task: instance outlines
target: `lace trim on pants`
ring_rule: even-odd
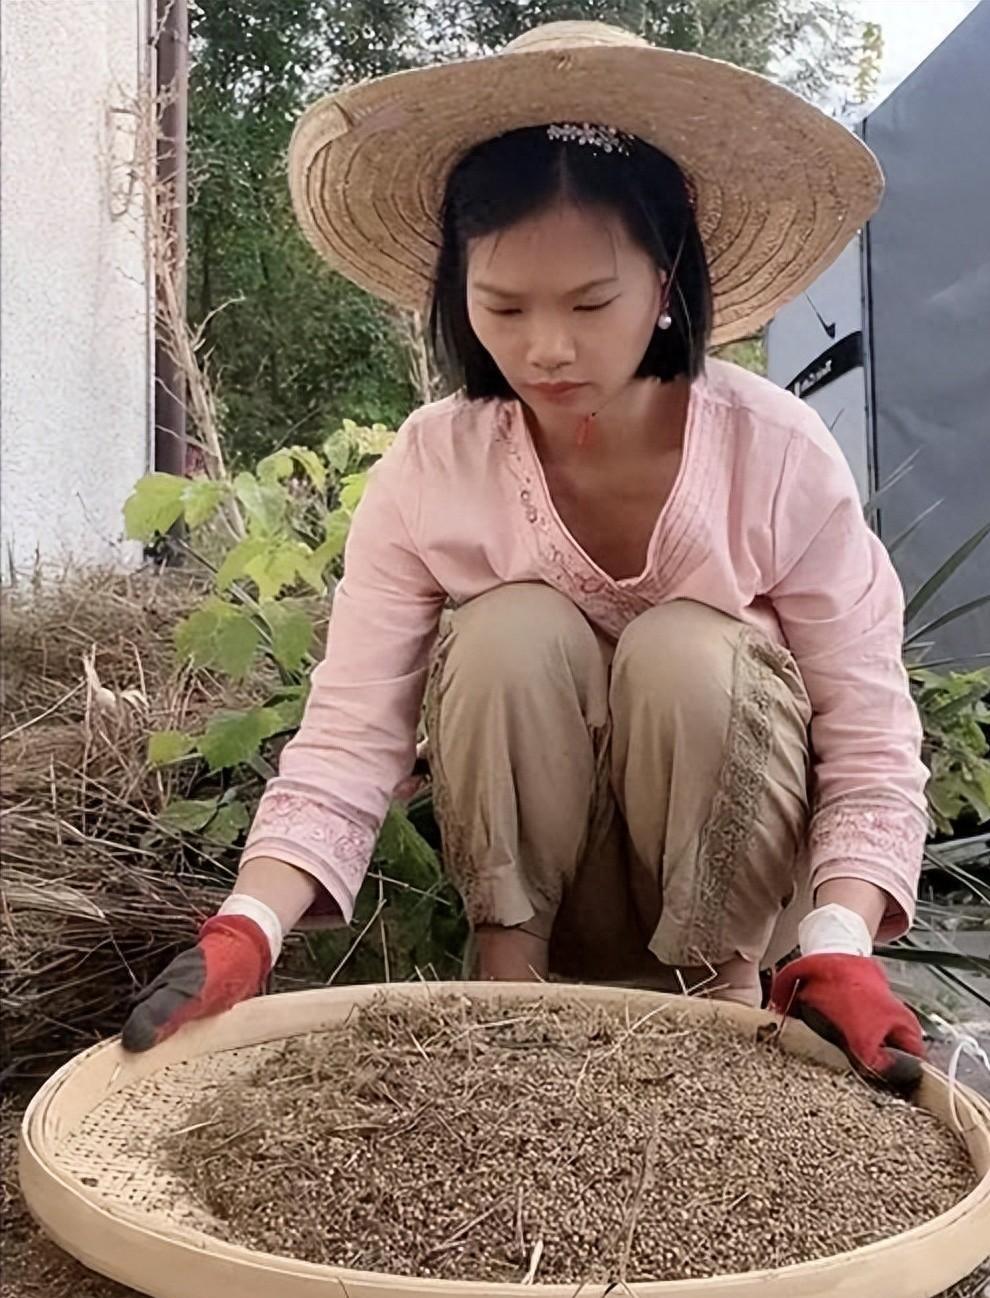
[[[682,961],[687,964],[704,963],[706,953],[723,948],[726,901],[736,876],[744,864],[765,789],[773,742],[772,716],[774,679],[788,664],[789,654],[754,632],[744,631],[737,641],[733,666],[733,691],[726,750],[711,811],[699,840],[697,875],[692,914],[683,934]]]

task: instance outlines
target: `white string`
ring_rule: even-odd
[[[961,1059],[964,1055],[983,1067],[990,1076],[990,1058],[974,1036],[955,1025],[949,1023],[936,1014],[931,1014],[931,1019],[947,1037],[956,1042],[946,1071],[949,1085],[949,1104],[950,1116],[957,1134],[963,1134],[956,1106],[956,1094],[958,1083],[958,1068]]]

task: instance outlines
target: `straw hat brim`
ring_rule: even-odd
[[[533,49],[397,73],[342,90],[313,104],[298,121],[289,149],[289,182],[296,215],[308,240],[333,267],[376,296],[411,310],[426,309],[440,237],[438,219],[447,177],[460,158],[477,143],[514,129],[558,121],[586,121],[606,124],[642,138],[673,158],[692,181],[697,195],[697,215],[713,282],[716,345],[752,334],[816,278],[876,209],[884,181],[875,156],[851,131],[797,95],[759,75],[707,57],[635,44]]]

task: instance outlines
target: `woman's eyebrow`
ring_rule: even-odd
[[[523,296],[520,292],[506,289],[481,281],[474,282],[474,289],[502,298],[513,298]],[[610,276],[587,281],[571,290],[564,296],[572,296],[579,295],[594,288],[616,283],[618,277]]]

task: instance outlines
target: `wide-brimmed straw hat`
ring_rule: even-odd
[[[295,210],[307,239],[332,266],[374,295],[405,308],[422,311],[428,304],[440,236],[439,218],[446,182],[455,164],[478,143],[518,128],[561,122],[595,123],[642,138],[679,163],[696,195],[696,214],[713,278],[715,344],[750,335],[819,275],[876,209],[884,184],[876,158],[857,136],[822,111],[765,77],[707,57],[657,48],[626,31],[593,22],[555,22],[533,29],[513,41],[498,55],[400,72],[344,89],[312,104],[296,125],[289,151],[289,180]]]

